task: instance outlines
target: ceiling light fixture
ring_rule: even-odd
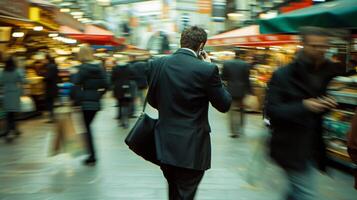
[[[35,31],[42,31],[43,29],[43,27],[41,26],[36,26],[32,29]]]
[[[67,13],[71,11],[69,8],[61,8],[60,11],[61,12]]]
[[[47,36],[52,37],[58,37],[60,35],[57,33],[51,33]]]
[[[14,32],[12,35],[12,37],[17,38],[25,37],[23,36],[25,35],[24,32]]]

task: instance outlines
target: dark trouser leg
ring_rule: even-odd
[[[7,134],[11,131],[17,130],[16,129],[15,114],[14,112],[8,112],[7,115],[7,129],[6,134]]]
[[[94,118],[97,111],[92,111],[84,110],[83,113],[84,120],[86,129],[87,130],[85,134],[87,142],[87,146],[89,155],[90,155],[90,159],[95,159],[95,151],[93,138],[90,126]]]
[[[240,115],[240,119],[239,130],[240,134],[243,134],[245,119],[245,109],[243,104],[243,100],[241,99],[239,100],[238,101]]]
[[[121,122],[124,128],[127,128],[129,123],[129,108],[127,104],[125,104],[127,103],[123,104],[121,112],[122,113]]]
[[[195,196],[198,186],[203,177],[204,173],[204,171],[181,168],[168,165],[163,165],[161,168],[166,179],[168,183],[169,189],[169,200],[193,200]]]
[[[56,119],[54,117],[54,101],[55,99],[51,97],[47,97],[47,109],[50,115],[50,120],[54,121],[52,120]]]

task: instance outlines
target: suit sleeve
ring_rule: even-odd
[[[221,79],[219,75],[219,71],[217,67],[215,65],[215,68],[213,72],[208,81],[207,93],[208,95],[209,100],[213,107],[215,107],[218,111],[222,112],[226,112],[230,109],[231,101],[232,103],[232,98],[230,94],[225,88],[222,83]]]
[[[284,101],[284,91],[289,89],[284,87],[280,82],[279,79],[276,74],[274,74],[268,85],[266,96],[266,100],[265,111],[270,120],[273,122],[275,121],[280,123],[287,122],[302,125],[306,124],[306,117],[311,116],[311,112],[305,108],[302,101]]]

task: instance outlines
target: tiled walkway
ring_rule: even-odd
[[[52,157],[49,156],[50,143],[54,134],[54,125],[44,123],[45,119],[38,119],[22,122],[21,127],[24,134],[10,145],[0,140],[0,200],[122,200],[160,200],[166,199],[166,183],[158,167],[146,162],[129,151],[123,141],[128,131],[119,127],[114,119],[115,113],[113,100],[106,100],[106,106],[97,116],[94,123],[94,129],[99,162],[95,167],[87,167],[80,164],[84,156],[72,157],[66,153]],[[260,139],[264,132],[260,124],[261,117],[257,115],[250,115],[246,129],[246,136],[238,139],[232,139],[228,137],[227,116],[210,109],[210,119],[212,126],[212,140],[213,152],[212,169],[207,171],[199,188],[197,200],[279,200],[285,184],[280,169],[268,162],[262,156],[263,151],[259,144]],[[318,181],[319,194],[317,200],[357,200],[357,192],[352,189],[353,180],[352,176],[336,170],[332,170],[329,177],[320,175]]]

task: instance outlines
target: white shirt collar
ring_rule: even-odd
[[[197,53],[191,49],[187,48],[180,48],[186,50],[187,50],[191,52],[196,56],[194,57],[197,57]]]

